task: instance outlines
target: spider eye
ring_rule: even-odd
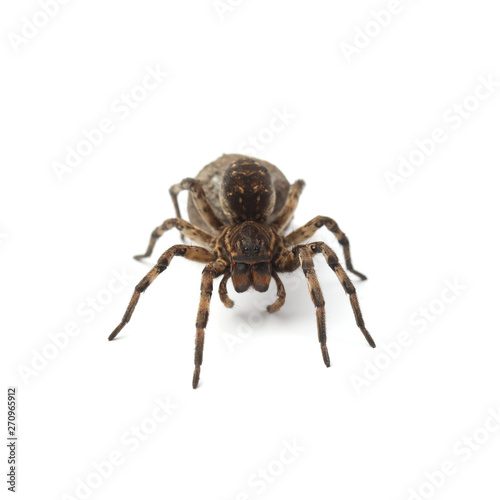
[[[254,249],[254,251],[258,252],[259,250],[259,246],[255,246]]]
[[[248,252],[249,249],[248,246],[245,246],[243,249],[244,252]]]

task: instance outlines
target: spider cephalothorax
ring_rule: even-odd
[[[152,232],[147,252],[134,258],[138,260],[150,256],[157,240],[164,232],[175,227],[181,232],[182,240],[186,236],[200,246],[175,245],[162,254],[157,263],[145,277],[138,283],[122,320],[109,337],[112,341],[130,319],[141,294],[169,265],[175,255],[206,264],[202,274],[201,295],[196,324],[194,388],[198,385],[203,355],[204,337],[214,279],[220,276],[219,297],[226,307],[233,307],[234,303],[227,295],[227,282],[231,278],[236,292],[241,293],[251,288],[261,292],[267,291],[273,278],[277,286],[277,300],[266,309],[270,312],[278,311],[285,303],[286,291],[277,273],[293,271],[301,267],[306,278],[312,300],[316,308],[318,335],[324,363],[331,366],[326,343],[325,303],[314,268],[313,257],[317,254],[322,254],[349,296],[356,322],[369,344],[375,348],[375,343],[365,327],[354,286],[331,248],[323,242],[300,244],[308,239],[323,225],[334,234],[343,249],[347,270],[364,280],[365,276],[354,269],[351,261],[349,241],[333,219],[319,216],[287,235],[283,234],[291,221],[304,185],[301,179],[290,185],[282,173],[271,163],[240,155],[224,155],[205,167],[195,179],[187,178],[170,189],[177,217],[165,221]],[[191,224],[181,218],[177,197],[181,190],[190,190],[188,208]]]
[[[230,257],[231,263],[231,274],[234,287],[236,292],[240,293],[246,291],[251,287],[260,292],[264,292],[268,290],[272,274],[272,255],[276,239],[271,230],[261,223],[251,222],[247,221],[228,230],[226,237],[224,238],[225,248]]]

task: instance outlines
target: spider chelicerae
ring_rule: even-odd
[[[182,242],[185,236],[200,246],[182,244],[174,245],[161,255],[156,264],[137,285],[122,320],[108,338],[112,341],[129,321],[141,294],[170,264],[173,257],[178,256],[206,264],[202,272],[201,294],[196,323],[193,389],[198,385],[203,355],[204,340],[214,279],[222,276],[219,288],[220,300],[230,309],[234,304],[227,294],[227,282],[231,278],[236,292],[240,293],[252,288],[260,292],[267,292],[272,278],[277,284],[277,300],[266,309],[270,312],[277,312],[285,302],[286,292],[278,273],[291,272],[301,267],[306,278],[311,298],[316,308],[318,336],[325,366],[331,366],[326,343],[325,303],[314,267],[313,258],[316,254],[322,254],[349,296],[357,325],[370,345],[375,348],[375,343],[365,326],[354,286],[333,250],[323,242],[304,243],[323,225],[334,234],[343,249],[347,269],[362,280],[367,278],[353,268],[348,240],[335,221],[329,217],[317,216],[303,226],[286,235],[283,234],[292,219],[305,183],[300,179],[291,185],[279,169],[268,162],[241,155],[232,154],[222,156],[202,169],[196,178],[186,178],[181,183],[171,187],[170,192],[177,217],[166,220],[153,231],[145,254],[134,256],[137,261],[150,256],[159,237],[168,230],[176,227],[181,233]],[[181,218],[177,197],[182,190],[189,190],[188,211],[191,223]]]

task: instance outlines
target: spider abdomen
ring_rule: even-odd
[[[197,174],[196,179],[200,181],[209,204],[214,212],[224,224],[231,225],[231,217],[226,213],[221,205],[221,192],[224,196],[225,192],[222,187],[225,173],[235,162],[246,161],[253,162],[257,161],[253,158],[238,154],[225,154],[207,165]],[[268,215],[266,222],[271,222],[282,209],[286,201],[290,186],[290,184],[282,172],[274,165],[264,160],[258,160],[259,165],[266,169],[270,177],[275,199],[274,203],[274,207]],[[188,209],[189,219],[192,223],[208,232],[215,234],[211,228],[206,223],[203,217],[199,212],[190,193],[188,200]],[[241,204],[248,207],[248,203],[242,201]],[[245,220],[251,220],[247,212]],[[240,203],[239,198],[235,198],[235,203]],[[251,210],[254,216],[257,210]],[[255,200],[260,195],[256,194]]]
[[[259,161],[248,158],[238,160],[227,168],[223,175],[220,196],[221,207],[230,218],[236,224],[248,221],[265,222],[274,208],[275,200],[275,191],[269,171]]]

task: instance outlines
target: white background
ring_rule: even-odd
[[[21,45],[22,27],[41,10],[36,1],[24,0],[2,5],[1,153],[0,235],[2,382],[18,387],[18,499],[77,498],[77,481],[97,480],[92,466],[118,451],[124,458],[89,498],[272,499],[407,499],[413,488],[424,499],[499,498],[500,433],[488,414],[499,411],[498,244],[497,240],[500,87],[494,89],[466,119],[452,121],[453,107],[473,95],[482,78],[500,82],[498,10],[491,0],[403,2],[386,27],[369,24],[372,36],[347,62],[341,43],[363,42],[360,32],[387,1],[243,1],[219,15],[211,1],[70,1]],[[264,130],[278,109],[294,116],[256,155],[276,164],[291,181],[302,177],[308,182],[292,225],[294,229],[319,214],[333,217],[350,238],[354,265],[368,276],[368,282],[355,281],[366,323],[379,347],[372,351],[356,327],[348,300],[333,273],[318,256],[315,261],[325,297],[332,368],[324,368],[317,339],[314,309],[301,271],[287,278],[288,300],[280,312],[269,316],[263,306],[275,299],[274,285],[265,296],[252,292],[234,297],[237,307],[227,311],[214,292],[199,389],[191,390],[196,313],[202,265],[177,258],[140,300],[131,322],[112,344],[106,338],[121,318],[135,285],[164,250],[180,241],[176,230],[164,236],[146,265],[131,259],[145,249],[151,229],[174,214],[167,189],[223,153],[237,152],[250,135],[270,136]],[[392,191],[385,176],[416,148],[415,140],[429,138],[435,128],[443,128],[447,139]],[[78,166],[58,178],[53,167],[105,117],[115,126]],[[140,84],[150,67],[170,73],[126,118],[116,111],[116,101]],[[121,437],[153,416],[157,398],[167,398],[178,407],[133,451]],[[80,331],[54,354],[52,337],[70,324]],[[454,463],[454,474],[433,476],[443,484],[438,488],[424,484],[446,461]],[[114,273],[125,272],[127,284],[111,295],[105,291]],[[92,316],[87,302],[93,296],[111,300]],[[294,460],[282,453],[284,440],[301,448]],[[256,474],[270,466],[272,482],[256,482]],[[324,228],[314,237],[341,248]],[[460,292],[445,291],[446,304],[440,300],[448,281],[460,285]],[[405,331],[408,344],[398,349],[393,344]],[[435,313],[426,320],[419,314],[430,305]],[[382,354],[392,344],[395,360]],[[239,341],[231,350],[227,339]]]

